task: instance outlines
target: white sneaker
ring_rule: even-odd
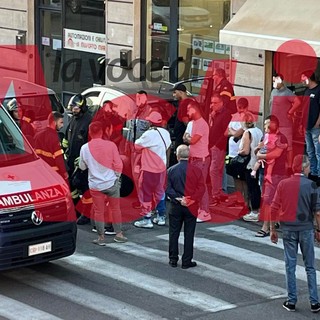
[[[152,221],[155,225],[156,224],[160,226],[164,226],[165,224],[165,216],[160,216],[158,214],[155,218],[154,217]]]
[[[243,216],[243,220],[245,221],[258,222],[259,220],[259,214],[257,213],[255,213],[251,211],[251,212]]]
[[[210,213],[203,210],[199,210],[198,213],[197,222],[200,223],[207,221],[210,221],[211,219],[211,215]]]
[[[134,222],[134,226],[140,228],[149,228],[149,229],[153,228],[153,222],[152,224],[151,219],[144,219]]]
[[[158,223],[156,223],[160,226],[164,226],[166,224],[165,217],[164,216],[160,216],[158,220]]]

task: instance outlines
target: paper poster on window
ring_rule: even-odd
[[[225,48],[225,54],[229,55],[231,52],[231,46],[230,45],[226,45]]]
[[[53,39],[52,44],[52,49],[55,50],[61,50],[62,42],[60,39]]]
[[[202,60],[203,68],[202,67],[203,71],[208,71],[210,64],[211,66],[212,60],[210,59],[204,59]]]
[[[205,52],[209,52],[213,53],[214,51],[214,41],[206,40],[204,40],[203,49]]]
[[[64,28],[63,48],[67,49],[94,53],[102,55],[106,53],[106,34],[97,33],[86,31],[79,30],[69,29]]]
[[[193,50],[200,49],[202,51],[203,44],[203,40],[198,38],[193,38],[192,41],[192,48]]]
[[[220,54],[225,54],[225,45],[223,44],[218,43],[220,42],[215,42],[215,53]]]
[[[50,46],[50,38],[48,37],[42,37],[41,40],[42,45],[46,46]]]
[[[191,68],[193,69],[197,69],[200,70],[201,68],[201,60],[203,60],[197,57],[192,57],[192,64]]]
[[[168,31],[168,27],[167,26],[162,24],[163,23],[158,23],[154,22],[152,26],[152,29],[155,31],[166,32]]]

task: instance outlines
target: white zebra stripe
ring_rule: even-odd
[[[203,251],[222,256],[227,257],[236,261],[254,266],[268,271],[268,272],[272,271],[281,274],[285,275],[285,270],[284,261],[265,255],[252,251],[218,241],[195,237],[194,247],[198,250]],[[297,265],[296,270],[296,278],[303,281],[307,281],[305,270],[302,266]],[[156,236],[159,238],[165,240],[169,241],[169,234]],[[183,244],[183,234],[180,235],[179,242],[181,244]],[[320,278],[320,272],[317,270],[317,277]]]
[[[261,297],[272,299],[275,299],[281,297],[286,297],[286,292],[283,288],[260,281],[254,279],[246,276],[229,271],[204,263],[197,261],[197,264],[202,268],[193,268],[188,270],[188,272],[226,284],[255,294]],[[164,251],[143,246],[130,242],[120,246],[118,244],[108,244],[108,247],[112,247],[113,249],[139,257],[161,263],[168,264],[168,253]]]
[[[31,306],[0,294],[1,307],[0,308],[0,316],[7,318],[9,320],[14,320],[18,319],[31,320],[39,319],[44,320],[62,320],[62,319],[46,312],[37,309]]]
[[[80,254],[74,254],[73,256],[61,259],[64,261],[73,266],[98,273],[102,276],[109,277],[115,280],[123,282],[132,285],[150,292],[179,302],[207,312],[215,312],[235,308],[237,305],[210,296],[204,293],[198,291],[194,291],[184,287],[159,278],[142,273],[101,259]]]
[[[221,226],[206,228],[209,230],[225,234],[229,236],[231,236],[244,240],[258,243],[262,243],[262,244],[274,247],[277,247],[283,250],[283,241],[280,237],[278,240],[278,244],[276,246],[275,244],[271,242],[269,237],[263,238],[255,237],[254,234],[256,233],[243,227],[238,226],[234,225],[223,225],[225,226]],[[315,257],[316,259],[320,259],[320,248],[315,246]],[[301,254],[300,248],[298,248],[298,253]]]
[[[164,320],[166,319],[155,314],[112,298],[87,289],[85,289],[54,277],[37,272],[30,269],[23,269],[23,272],[19,271],[9,271],[6,275],[27,285],[62,298],[85,307],[99,312],[103,314],[111,316],[120,320]],[[100,274],[102,269],[107,267],[105,260],[99,265],[100,270],[95,269],[96,272]],[[54,318],[49,318],[35,317],[29,319],[56,319]],[[13,318],[14,320],[19,319],[26,319],[22,316]],[[83,259],[84,263],[87,263],[92,259]],[[73,260],[76,256],[74,255],[69,258]],[[83,268],[89,265],[82,265]],[[91,268],[85,268],[88,270]]]

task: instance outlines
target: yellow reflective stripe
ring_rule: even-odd
[[[68,140],[64,138],[62,140],[62,146],[65,148],[69,147],[68,146]]]
[[[53,154],[53,156],[54,158],[59,156],[63,154],[63,150],[61,149],[57,151]]]
[[[91,196],[90,198],[86,198],[82,197],[81,200],[82,203],[85,204],[89,204],[93,203]]]
[[[71,193],[71,197],[74,199],[79,197],[79,194],[77,189],[73,190]]]
[[[53,169],[57,171],[59,171],[59,168],[56,166],[51,166],[52,168]]]
[[[38,155],[42,155],[49,158],[54,158],[54,155],[52,153],[45,151],[41,149],[35,149],[35,151]]]
[[[22,119],[23,120],[29,123],[31,122],[31,119],[25,116],[23,116]]]
[[[229,99],[232,100],[236,100],[236,96],[233,96]]]
[[[230,92],[226,91],[222,91],[220,94],[221,95],[225,95],[229,97],[230,99],[232,96],[232,94]]]

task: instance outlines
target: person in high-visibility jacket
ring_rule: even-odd
[[[18,126],[19,126],[21,130],[27,139],[34,148],[34,140],[35,130],[32,123],[34,119],[34,111],[29,109],[28,111],[17,102],[16,98],[14,98],[7,102],[7,109],[10,115]]]
[[[81,173],[79,168],[77,170],[77,163],[79,159],[81,146],[88,142],[88,129],[92,119],[92,117],[88,111],[86,100],[81,94],[72,96],[68,104],[68,109],[72,110],[72,117],[67,127],[65,137],[62,141],[62,145],[65,149],[67,159],[67,163],[69,171],[71,194],[77,210],[81,215],[76,223],[81,224],[85,224],[90,222],[90,215],[92,204],[92,200],[88,190],[89,190],[88,183],[88,176],[87,171]],[[80,199],[80,194],[82,195],[81,199],[81,203],[77,204]],[[76,173],[76,180],[75,178]]]
[[[66,180],[68,180],[68,175],[65,164],[63,151],[60,144],[59,139],[58,132],[63,126],[63,115],[57,111],[53,111],[53,112],[49,114],[47,127],[36,134],[34,140],[36,153],[45,161]]]

